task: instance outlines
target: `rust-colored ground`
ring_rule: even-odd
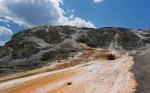
[[[107,60],[108,51],[92,49],[85,49],[81,55],[77,56],[74,58],[67,60],[65,60],[64,64],[58,65],[58,66],[55,71],[42,73],[22,78],[1,83],[0,84],[0,93],[132,93],[135,91],[136,83],[132,74],[130,71],[131,68],[134,63],[131,57],[126,54],[119,56],[121,57],[116,57],[116,60]],[[60,69],[61,67],[61,70],[57,70]]]

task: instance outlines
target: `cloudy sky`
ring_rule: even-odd
[[[29,27],[46,24],[55,25],[69,25],[81,27],[97,28],[102,27],[118,27],[139,28],[150,28],[150,0],[0,0],[0,45],[3,45],[5,42],[9,40],[12,35],[21,30]]]

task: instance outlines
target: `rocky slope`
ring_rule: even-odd
[[[60,60],[63,59],[67,59],[68,57],[72,57],[76,54],[83,50],[82,49],[80,45],[82,43],[87,44],[89,47],[94,48],[114,49],[119,50],[123,50],[127,51],[129,50],[136,51],[144,47],[148,47],[150,42],[150,33],[149,31],[130,29],[124,28],[106,27],[97,29],[89,28],[80,28],[68,26],[39,26],[29,29],[27,29],[12,36],[11,40],[5,44],[6,45],[1,48],[0,49],[0,75],[8,74],[20,71],[24,71],[36,68],[47,65]]]
[[[130,71],[134,63],[133,58],[128,55],[129,54],[124,54],[119,56],[114,60],[109,60],[106,58],[111,51],[107,51],[100,49],[94,49],[88,48],[87,50],[83,50],[80,54],[75,57],[62,61],[63,65],[67,65],[65,69],[63,69],[55,71],[51,71],[25,77],[12,80],[1,83],[0,84],[0,93],[132,93],[135,91],[136,83],[133,75]],[[66,64],[70,63],[72,63],[76,64],[75,66],[71,67],[70,67]],[[114,54],[118,54],[118,52],[114,52]],[[62,66],[59,65],[57,68]]]
[[[141,49],[135,54],[134,59],[134,65],[131,71],[132,71],[133,74],[134,72],[135,79],[138,85],[137,86],[136,93],[150,93],[150,85],[149,87],[150,82],[149,77],[150,79],[150,69],[149,71],[150,65],[150,60],[149,62],[150,58],[150,48],[145,48]]]

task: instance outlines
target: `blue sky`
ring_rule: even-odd
[[[150,0],[0,0],[0,45],[2,45],[7,41],[9,40],[12,35],[21,30],[29,27],[46,24],[55,25],[69,25],[81,27],[91,27],[95,28],[106,27],[117,27],[136,28],[140,28],[145,29],[150,28]]]
[[[121,27],[138,28],[149,28],[150,26],[150,0],[104,0],[103,2],[95,3],[94,4],[92,0],[80,0],[80,2],[77,0],[65,0],[65,2],[64,2],[66,6],[63,6],[67,9],[74,9],[74,14],[81,17],[81,18],[92,21],[96,26],[97,27],[101,27],[114,26]]]

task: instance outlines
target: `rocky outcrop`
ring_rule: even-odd
[[[77,41],[84,43],[85,43],[90,46],[93,47],[109,48],[118,49],[122,49],[129,50],[136,49],[146,46],[147,43],[150,43],[150,35],[149,37],[150,33],[148,32],[139,32],[136,30],[129,29],[123,28],[102,28],[98,29],[95,29],[97,30],[91,29],[86,29],[85,31],[81,32],[85,34],[80,34],[80,36]]]
[[[39,26],[29,29],[27,29],[12,36],[11,40],[6,43],[1,49],[0,47],[0,72],[1,74],[8,73],[12,73],[18,71],[22,71],[31,69],[39,67],[48,64],[57,60],[59,60],[67,58],[73,56],[77,53],[83,49],[80,47],[80,43],[82,43],[86,44],[90,47],[95,48],[99,48],[125,50],[134,50],[147,46],[150,42],[150,32],[148,31],[123,28],[119,28],[107,27],[97,29],[89,28],[80,28],[68,26]]]

